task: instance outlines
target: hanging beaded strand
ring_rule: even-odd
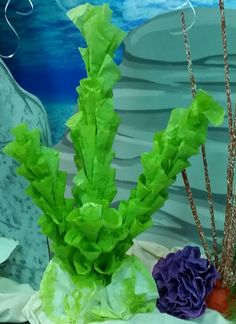
[[[211,225],[211,229],[213,245],[214,262],[216,266],[217,268],[218,266],[218,248],[216,232],[215,218],[214,211],[214,205],[210,179],[209,175],[207,158],[206,153],[205,145],[202,145],[202,158],[204,169],[205,181],[207,193],[209,209],[210,213]],[[193,66],[191,56],[191,52],[186,25],[185,15],[184,12],[181,12],[182,31],[183,31],[186,54],[188,66],[188,70],[191,83],[192,95],[194,99],[197,93],[195,77],[193,71]]]
[[[233,186],[234,178],[235,158],[236,132],[235,128],[236,124],[236,113],[233,117],[232,103],[230,85],[229,71],[228,52],[227,40],[226,25],[224,5],[224,1],[220,0],[219,5],[221,21],[221,29],[224,58],[225,85],[227,102],[228,120],[229,133],[230,137],[230,142],[228,146],[228,153],[227,176],[227,185],[226,208],[225,214],[224,233],[221,266],[221,272],[223,281],[223,285],[226,286],[229,284],[232,275],[233,259],[234,249],[234,245],[236,238],[236,233],[234,229],[236,225],[236,220],[233,216]]]

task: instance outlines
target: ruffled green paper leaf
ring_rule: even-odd
[[[69,276],[58,259],[52,260],[47,269],[41,284],[40,295],[43,302],[43,307],[51,320],[56,324],[68,323],[83,324],[110,319],[120,319],[127,320],[137,313],[151,312],[154,310],[157,297],[157,291],[155,283],[149,272],[136,257],[132,256],[126,258],[122,264],[113,274],[111,278],[111,283],[104,287],[104,283],[96,280],[93,276]]]
[[[15,128],[12,132],[15,136],[15,140],[7,145],[4,149],[5,153],[11,156],[20,162],[20,166],[17,170],[18,174],[23,176],[31,182],[27,190],[27,194],[32,197],[34,202],[44,213],[39,220],[43,233],[45,234],[54,242],[60,243],[63,239],[63,235],[65,232],[65,227],[66,215],[73,209],[73,199],[64,199],[64,194],[66,183],[66,174],[59,170],[59,155],[57,151],[40,145],[40,134],[39,130],[28,131],[26,124],[21,124]]]
[[[123,241],[128,235],[128,229],[122,223],[122,217],[116,210],[108,207],[103,207],[102,205],[93,203],[86,203],[80,208],[75,208],[67,217],[68,228],[65,237],[65,242],[70,246],[74,247],[79,250],[76,256],[76,264],[74,264],[78,274],[84,274],[85,269],[77,266],[78,264],[82,265],[86,262],[87,273],[94,271],[99,274],[97,275],[110,276],[119,265],[125,255],[122,255],[111,253],[119,241]]]
[[[161,208],[168,197],[167,188],[174,183],[179,172],[190,166],[188,159],[193,155],[197,154],[200,146],[205,143],[207,134],[208,125],[211,123],[216,126],[221,124],[224,119],[224,109],[210,96],[205,91],[199,90],[193,102],[188,109],[178,108],[172,111],[166,130],[159,132],[154,136],[153,148],[151,152],[142,154],[141,160],[143,167],[143,171],[138,180],[137,187],[132,190],[129,200],[121,202],[118,209],[123,217],[124,222],[130,229],[130,237],[133,239],[151,225],[151,216],[157,209]]]
[[[112,11],[107,4],[100,6],[94,6],[88,3],[72,9],[68,12],[68,16],[79,29],[87,43],[88,47],[85,49],[80,50],[85,63],[87,72],[89,77],[97,75],[102,78],[105,78],[107,86],[103,85],[109,89],[113,89],[112,88],[119,77],[119,73],[116,64],[110,59],[114,56],[114,51],[117,49],[124,38],[125,32],[121,30],[114,25],[110,23],[112,15]],[[108,73],[111,78],[108,78],[104,75]]]
[[[120,120],[117,114],[114,110],[114,102],[111,90],[120,77],[119,69],[113,60],[114,52],[119,46],[126,34],[110,22],[112,14],[111,10],[107,4],[95,7],[90,4],[85,4],[69,11],[68,16],[80,30],[85,39],[88,46],[87,48],[79,49],[84,60],[88,77],[80,82],[80,87],[78,88],[79,100],[79,112],[66,123],[70,129],[72,139],[76,152],[75,161],[79,171],[74,180],[75,186],[73,191],[75,198],[83,204],[92,201],[103,205],[111,203],[116,194],[115,177],[115,170],[111,168],[111,164],[114,154],[112,151],[112,145]]]
[[[38,206],[43,210],[44,214],[39,220],[43,233],[50,238],[54,254],[63,262],[65,268],[72,274],[85,275],[93,273],[102,278],[105,282],[109,282],[111,275],[124,259],[124,246],[129,247],[126,243],[122,245],[122,249],[117,250],[116,254],[112,253],[118,242],[124,241],[128,234],[128,229],[122,222],[122,217],[116,210],[109,207],[116,193],[115,178],[115,170],[110,166],[114,156],[112,146],[119,122],[119,117],[114,111],[112,88],[120,76],[120,72],[113,59],[115,49],[120,45],[125,33],[110,23],[111,11],[107,5],[100,6],[84,5],[71,11],[69,15],[80,29],[86,39],[88,46],[83,53],[87,53],[88,61],[84,59],[89,77],[81,81],[78,89],[79,97],[79,112],[70,119],[68,124],[75,149],[75,160],[78,172],[74,179],[75,185],[73,189],[74,199],[64,199],[64,194],[66,182],[66,174],[58,169],[59,165],[59,154],[54,150],[41,146],[39,130],[29,131],[25,125],[20,125],[14,130],[15,140],[5,148],[5,152],[10,155],[21,163],[18,172],[29,180],[30,184],[27,192]]]
[[[143,263],[139,261],[136,257],[132,256],[125,259],[121,266],[116,270],[112,276],[111,283],[105,287],[99,290],[98,294],[94,298],[95,302],[90,311],[92,317],[97,321],[103,321],[107,319],[120,319],[127,320],[132,317],[133,314],[140,313],[152,312],[154,309],[157,297],[157,291],[153,279],[150,275],[149,271],[144,267]]]

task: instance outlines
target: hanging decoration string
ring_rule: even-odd
[[[182,5],[175,7],[166,5],[168,6],[166,8],[171,11],[174,10],[181,10],[186,8],[190,8],[191,9],[193,14],[193,18],[192,22],[186,29],[187,32],[189,30],[194,26],[196,18],[196,13],[195,9],[192,4],[190,0],[186,0]],[[66,12],[70,9],[68,8],[66,8],[64,4],[63,4],[61,0],[56,0],[56,2],[62,11]],[[182,35],[182,30],[178,31],[180,32],[171,32],[171,34],[176,35]]]
[[[179,6],[175,7],[169,6],[167,6],[167,9],[172,11],[173,10],[182,10],[186,8],[190,8],[192,12],[193,16],[193,19],[190,25],[188,26],[186,26],[186,32],[190,30],[194,25],[196,20],[196,13],[195,9],[192,4],[190,0],[186,0],[184,3]],[[171,31],[170,33],[173,35],[183,35],[183,33],[182,29],[178,32]]]
[[[0,57],[3,58],[8,59],[12,58],[16,55],[19,50],[21,45],[19,44],[21,43],[20,38],[17,32],[11,23],[9,18],[8,15],[8,10],[12,0],[8,0],[5,6],[4,12],[5,20],[17,39],[17,46],[14,52],[10,53],[11,54],[5,55],[0,53]],[[31,15],[34,9],[34,6],[31,0],[26,0],[28,1],[30,6],[30,10],[26,12],[24,12],[16,11],[17,14],[22,16],[26,16]]]
[[[211,222],[211,230],[213,246],[214,258],[215,265],[218,269],[218,262],[219,264],[218,256],[219,252],[218,251],[217,237],[216,230],[215,215],[214,208],[214,204],[209,173],[208,166],[206,151],[205,145],[203,143],[202,148],[202,159],[204,168],[205,182],[208,200],[209,209]],[[197,91],[195,76],[193,70],[193,65],[191,55],[191,51],[188,34],[186,30],[185,16],[184,12],[181,12],[182,29],[183,29],[184,42],[186,53],[188,67],[189,77],[190,78],[192,94],[193,98],[195,98]],[[192,210],[193,214],[196,211]],[[194,215],[194,219],[195,217],[199,215]],[[187,192],[188,194],[188,189]]]
[[[66,12],[70,9],[68,9],[61,3],[61,0],[56,0],[56,2],[62,11],[63,10],[65,12]]]

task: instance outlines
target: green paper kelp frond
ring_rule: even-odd
[[[63,269],[63,265],[59,260],[54,258],[50,263],[47,269],[41,284],[40,293],[44,309],[52,321],[57,324],[72,323],[83,324],[111,319],[120,319],[127,320],[137,313],[151,312],[154,310],[158,292],[155,283],[148,270],[144,267],[143,263],[133,256],[124,260],[124,262],[112,273],[111,282],[104,287],[104,283],[91,276],[76,276],[70,275]]]
[[[119,255],[112,253],[113,250],[119,241],[123,241],[128,235],[128,230],[122,223],[121,215],[114,209],[91,203],[87,203],[80,208],[74,209],[67,217],[68,230],[64,241],[70,246],[77,248],[79,252],[77,255],[77,263],[79,260],[81,266],[86,261],[86,273],[95,272],[101,275],[110,276],[114,271],[123,259],[124,255]],[[85,274],[85,268],[77,268],[77,274]]]
[[[114,52],[119,46],[125,35],[123,31],[111,24],[111,11],[107,4],[96,7],[86,4],[77,8],[71,10],[68,14],[69,17],[80,30],[86,41],[88,46],[86,49],[80,49],[80,51],[85,63],[88,77],[80,82],[78,90],[79,98],[78,102],[79,112],[67,122],[67,126],[70,128],[71,136],[75,149],[75,162],[78,169],[78,173],[74,180],[75,185],[73,191],[74,197],[82,205],[91,201],[97,203],[104,205],[111,203],[116,194],[115,177],[115,170],[111,168],[111,163],[114,156],[112,149],[113,140],[116,134],[120,119],[114,109],[114,103],[112,93],[112,89],[114,85],[120,77],[119,69],[113,60]]]
[[[27,189],[27,194],[32,197],[35,204],[44,212],[43,216],[39,219],[39,223],[42,227],[42,232],[55,242],[61,242],[66,229],[66,215],[72,210],[74,202],[70,199],[65,199],[64,195],[66,183],[66,173],[59,170],[59,156],[58,152],[52,149],[40,145],[40,134],[39,130],[29,131],[25,123],[15,127],[12,132],[16,139],[4,148],[4,152],[15,159],[20,163],[17,173],[25,177],[30,183],[29,187]]]
[[[127,320],[137,313],[145,313],[152,312],[154,309],[158,293],[156,289],[155,283],[152,279],[148,270],[144,267],[143,263],[133,256],[125,259],[125,260],[117,270],[116,269],[112,276],[111,283],[105,287],[100,289],[97,294],[93,297],[94,301],[87,315],[90,321],[105,321],[107,318]]]
[[[80,31],[86,42],[88,47],[85,49],[80,49],[81,54],[85,63],[87,72],[89,77],[93,77],[95,75],[102,77],[105,72],[112,76],[112,78],[106,78],[106,82],[109,84],[114,78],[113,69],[109,70],[112,66],[116,68],[115,64],[109,58],[113,58],[115,50],[117,49],[123,40],[126,34],[125,32],[121,30],[111,23],[112,12],[107,3],[100,6],[94,6],[88,3],[73,9],[68,12],[68,17],[70,18]]]
[[[167,188],[174,183],[178,174],[190,165],[188,159],[193,155],[197,154],[200,146],[205,143],[209,122],[214,125],[218,125],[222,123],[224,119],[224,109],[210,96],[205,92],[200,90],[193,102],[188,109],[177,108],[172,111],[167,127],[164,131],[155,134],[154,139],[153,148],[151,152],[143,154],[141,158],[142,165],[144,169],[138,180],[136,188],[132,190],[129,200],[120,202],[119,211],[123,217],[124,222],[130,229],[130,235],[132,239],[151,225],[151,216],[157,209],[161,208],[168,197]]]
[[[188,109],[179,108],[172,111],[170,119],[166,129],[154,135],[154,142],[152,152],[142,154],[143,172],[138,179],[137,187],[133,189],[128,200],[120,203],[118,211],[109,207],[116,193],[115,182],[115,170],[111,168],[111,163],[114,156],[112,145],[119,121],[119,117],[115,114],[111,88],[107,92],[106,79],[110,88],[110,64],[112,57],[110,48],[115,49],[114,43],[118,32],[107,19],[111,17],[107,6],[97,7],[86,5],[79,9],[75,9],[69,14],[87,37],[92,37],[88,43],[88,52],[97,49],[103,59],[101,63],[102,69],[91,68],[90,75],[87,79],[81,81],[79,89],[79,112],[68,121],[68,125],[75,149],[75,160],[78,172],[74,179],[73,199],[65,199],[64,194],[66,182],[66,174],[59,170],[59,155],[56,151],[40,145],[40,135],[38,131],[29,131],[25,125],[20,125],[13,131],[16,139],[6,147],[5,152],[10,155],[21,163],[18,172],[31,182],[27,192],[39,207],[43,210],[44,214],[39,221],[43,231],[52,241],[52,246],[55,254],[64,264],[68,271],[82,275],[95,274],[105,282],[109,282],[111,274],[115,271],[125,257],[125,252],[132,246],[132,239],[142,232],[152,224],[151,217],[154,211],[162,207],[168,196],[168,187],[175,181],[177,174],[190,165],[188,159],[193,155],[198,153],[198,148],[205,142],[208,124],[211,122],[216,125],[223,121],[224,111],[205,91],[199,91],[195,99]],[[106,21],[104,29],[104,38],[108,37],[111,44],[106,50],[98,45],[96,39],[89,34],[103,33],[103,23],[96,30],[97,22]],[[118,66],[112,65],[114,70],[118,70]],[[109,33],[107,29],[111,28]]]
[[[64,199],[66,176],[63,172],[58,170],[59,162],[59,156],[57,152],[40,146],[40,140],[38,130],[35,135],[22,126],[15,130],[16,140],[5,150],[22,164],[20,168],[25,170],[20,174],[24,176],[31,182],[28,192],[36,203],[45,213],[39,221],[43,231],[52,241],[52,247],[55,255],[61,260],[68,271],[72,273],[85,274],[95,273],[99,277],[104,277],[104,281],[108,281],[111,275],[124,258],[124,243],[116,254],[112,253],[118,242],[124,241],[128,234],[128,228],[123,225],[121,216],[116,210],[109,207],[116,193],[115,178],[115,170],[110,166],[113,158],[112,146],[120,119],[114,111],[112,88],[120,76],[119,70],[113,60],[114,52],[126,34],[111,24],[111,11],[107,5],[95,7],[88,5],[73,10],[73,14],[82,31],[85,36],[88,46],[86,50],[88,57],[87,67],[88,71],[88,78],[81,80],[78,90],[79,96],[79,112],[72,117],[67,123],[75,149],[75,161],[78,171],[73,181],[74,185],[73,191],[74,199],[70,200]],[[40,163],[36,161],[41,161],[37,182],[29,173]],[[54,204],[53,191],[60,194],[61,200]],[[47,170],[47,163],[51,166],[49,174],[43,170]],[[23,140],[27,141],[22,147]]]

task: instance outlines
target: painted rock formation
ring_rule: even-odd
[[[48,262],[48,251],[46,238],[41,235],[37,224],[37,220],[41,212],[31,201],[31,199],[25,195],[25,189],[28,183],[20,176],[16,175],[15,170],[17,166],[16,162],[1,152],[4,146],[11,141],[12,137],[10,132],[11,128],[25,121],[31,128],[40,128],[42,135],[42,140],[45,145],[51,145],[51,136],[46,113],[41,103],[36,97],[25,91],[18,85],[2,60],[0,60],[0,236],[16,239],[20,243],[7,262],[0,266],[0,276],[6,276],[21,282],[29,282],[35,289],[39,285],[43,272]]]
[[[116,176],[118,188],[117,201],[127,198],[130,190],[135,184],[137,178],[141,171],[140,160],[141,153],[150,150],[154,132],[165,128],[172,108],[188,106],[192,99],[191,90],[187,68],[183,36],[172,32],[181,31],[181,20],[179,11],[158,16],[129,34],[125,41],[124,58],[120,67],[122,74],[122,79],[118,84],[114,92],[116,104],[116,109],[122,119],[118,134],[115,141],[114,148],[116,155],[114,166],[117,170]],[[217,9],[200,8],[196,10],[196,23],[189,32],[194,70],[198,87],[208,91],[226,108],[226,102],[224,80],[223,55],[220,30],[220,18]],[[181,246],[190,242],[198,245],[199,241],[181,177],[179,176],[175,184],[169,190],[170,198],[163,208],[154,215],[154,226],[140,238],[154,241],[170,247]],[[222,237],[226,186],[226,157],[228,136],[227,127],[227,119],[224,124],[217,128],[210,127],[206,146],[213,192],[215,200],[216,220],[219,236]],[[210,223],[204,181],[204,177],[201,157],[199,155],[191,159],[192,166],[188,171],[189,177],[200,216],[208,238],[210,238]],[[73,148],[68,134],[56,147],[62,152],[62,168],[69,172],[67,194],[70,195],[71,181],[76,170],[73,161]],[[236,50],[235,33],[236,27],[235,10],[227,10],[227,22],[231,68],[231,79],[234,83],[236,75],[234,62]],[[187,20],[191,22],[192,16],[190,11],[186,10]]]

